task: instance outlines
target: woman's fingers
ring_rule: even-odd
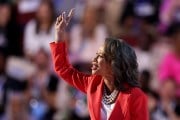
[[[66,23],[66,12],[63,12],[62,15],[62,21]]]
[[[73,7],[73,10],[72,8],[68,14],[66,21],[68,22],[66,22],[68,25],[71,19],[74,14],[75,9]]]
[[[66,12],[64,12],[58,17],[57,17],[55,25],[57,26],[55,27],[62,28],[63,28],[67,26],[71,19],[74,13],[74,10],[76,9],[71,9],[69,13],[68,12],[68,16],[67,17]]]
[[[58,18],[57,16],[56,23],[54,24],[58,25],[62,19],[62,18],[61,14]]]

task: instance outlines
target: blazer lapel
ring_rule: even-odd
[[[101,105],[102,95],[103,85],[103,81],[102,79],[100,83],[97,87],[97,88],[96,92],[93,92],[92,90],[91,97],[90,96],[91,100],[92,104],[91,103],[92,107],[92,111],[96,120],[100,120],[101,118],[101,111],[100,113],[101,109]]]
[[[110,120],[124,120],[126,115],[128,111],[128,106],[129,108],[128,103],[128,99],[130,95],[130,94],[120,92],[116,101],[113,111],[112,111],[110,116],[109,119]]]

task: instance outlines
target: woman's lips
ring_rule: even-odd
[[[98,66],[94,64],[93,64],[91,68],[93,70],[97,70]]]

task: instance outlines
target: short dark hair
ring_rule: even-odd
[[[121,39],[113,38],[109,37],[111,38],[106,38],[104,48],[105,53],[105,57],[106,61],[110,63],[111,65],[114,76],[115,79],[114,84],[116,88],[117,89],[121,91],[126,91],[129,86],[132,87],[138,87],[140,86],[137,79],[138,79],[138,72],[137,68],[138,68],[137,58],[135,52],[131,46],[130,46],[122,40]]]

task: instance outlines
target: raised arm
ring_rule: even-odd
[[[55,70],[57,74],[70,84],[85,93],[86,93],[89,81],[88,83],[88,81],[93,78],[91,75],[86,75],[80,72],[79,72],[70,65],[68,59],[67,54],[66,45],[63,39],[63,35],[67,26],[69,22],[72,17],[73,13],[73,8],[69,13],[67,17],[64,11],[58,18],[57,18],[55,26],[55,41],[51,43],[50,44],[51,49],[52,53],[53,61]]]

